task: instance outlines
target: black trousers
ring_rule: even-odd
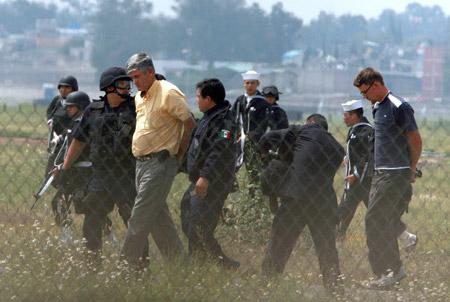
[[[183,233],[187,236],[189,243],[189,254],[205,254],[221,261],[226,257],[220,245],[214,236],[214,232],[218,224],[225,199],[228,195],[231,185],[227,185],[226,188],[219,188],[209,187],[207,196],[202,199],[192,194],[196,183],[192,183],[184,194],[181,203],[181,220]]]
[[[407,228],[401,220],[401,217],[407,208],[412,193],[412,189],[410,181],[410,169],[402,170],[388,170],[376,171],[375,175],[373,176],[368,208],[365,219],[367,239],[367,243],[369,251],[369,261],[375,275],[380,276],[387,273],[391,269],[395,274],[399,270],[402,264],[400,258],[400,254],[397,239],[398,235]]]
[[[341,235],[345,235],[358,207],[361,200],[368,209],[369,197],[371,183],[367,184],[362,184],[355,188],[351,188],[344,193],[341,202],[338,207],[338,215],[339,219],[338,232]],[[405,223],[399,219],[395,225],[395,231],[398,237],[401,233],[407,229],[407,227]],[[411,198],[411,195],[409,191],[407,191],[404,196],[406,204],[408,204]]]
[[[102,240],[103,228],[106,223],[107,217],[108,214],[113,211],[115,205],[117,205],[119,213],[126,227],[131,214],[131,210],[134,202],[134,195],[126,199],[117,197],[106,191],[99,191],[97,192],[89,192],[83,200],[82,203],[82,212],[85,216],[82,229],[83,236],[86,240],[86,247],[93,252],[99,252],[102,248]]]
[[[319,198],[312,198],[299,200],[289,199],[283,199],[273,221],[269,243],[262,266],[263,272],[268,275],[276,273],[282,273],[298,238],[305,226],[308,226],[312,236],[319,262],[320,270],[323,276],[323,282],[326,287],[331,287],[337,283],[337,279],[340,273],[338,254],[335,242],[336,237],[335,232],[337,221],[337,202],[335,197],[327,200],[322,200]]]
[[[113,211],[115,205],[117,206],[119,214],[125,226],[128,227],[128,222],[130,218],[136,195],[136,190],[134,184],[134,179],[125,176],[121,178],[117,176],[111,179],[107,177],[103,178],[104,183],[91,181],[89,185],[89,192],[83,200],[81,205],[82,212],[85,216],[82,229],[83,236],[86,240],[86,246],[88,250],[92,251],[97,255],[101,252],[102,244],[103,227],[106,223],[108,214]],[[147,261],[149,253],[149,247],[148,240],[145,238],[145,247],[142,256],[143,260],[142,265],[147,266]],[[111,185],[107,186],[108,182]],[[97,190],[101,188],[104,190]]]
[[[350,224],[354,216],[358,206],[362,200],[367,209],[368,204],[370,188],[371,182],[365,182],[351,187],[344,192],[342,199],[338,207],[338,211],[339,223],[338,231],[340,235],[345,235]]]

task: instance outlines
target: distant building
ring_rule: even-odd
[[[444,94],[444,69],[446,52],[446,48],[442,47],[429,47],[425,49],[423,60],[423,66],[422,89],[422,96],[426,99],[442,100]]]

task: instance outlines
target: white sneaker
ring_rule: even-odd
[[[386,275],[383,274],[381,277],[369,283],[369,288],[373,289],[384,290],[388,290],[398,283],[407,276],[405,271],[403,267],[401,267],[398,272],[399,273],[395,274],[392,272]]]

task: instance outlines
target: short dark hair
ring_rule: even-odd
[[[316,113],[314,113],[307,117],[306,122],[309,123],[313,123],[317,124],[323,128],[328,131],[328,126],[327,119],[323,115]]]
[[[349,111],[349,113],[354,113],[360,118],[364,115],[364,111],[363,108],[359,108],[354,110]]]
[[[223,102],[225,100],[225,96],[226,94],[225,89],[221,81],[215,78],[210,78],[212,79],[205,79],[201,81],[196,84],[196,89],[198,89],[201,96],[205,97],[209,96],[216,104]]]
[[[354,80],[353,84],[355,87],[359,87],[362,85],[370,85],[377,81],[381,83],[384,87],[384,81],[382,76],[381,73],[374,69],[370,67],[368,67],[360,71]]]

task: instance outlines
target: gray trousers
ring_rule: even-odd
[[[183,246],[171,217],[166,200],[178,168],[178,163],[174,157],[168,157],[162,161],[156,157],[143,161],[136,161],[136,188],[137,194],[134,206],[128,224],[128,228],[124,243],[122,250],[122,256],[132,264],[139,264],[144,251],[147,238],[150,233],[164,258],[172,258],[183,254]]]

